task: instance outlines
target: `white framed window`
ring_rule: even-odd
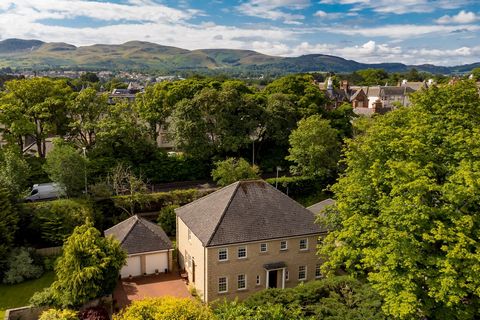
[[[287,270],[285,270],[285,280],[288,281],[289,279],[289,271]]]
[[[228,249],[226,248],[220,248],[218,251],[218,260],[221,261],[227,261],[228,259]]]
[[[298,273],[298,280],[306,280],[306,273],[307,267],[305,266],[299,266]]]
[[[321,245],[323,242],[323,238],[319,236],[318,238],[317,236],[317,245]]]
[[[238,290],[242,290],[246,289],[246,276],[245,274],[241,274],[237,276],[237,288]]]
[[[220,293],[224,293],[228,291],[228,282],[227,277],[219,277],[218,280],[218,292]]]
[[[315,273],[315,278],[317,278],[317,279],[322,277],[321,271],[320,267],[321,269],[321,264],[319,263],[316,264]]]
[[[260,246],[260,252],[262,252],[263,253],[268,251],[268,247],[267,243],[261,243]]]
[[[191,237],[192,239],[191,235],[191,231],[192,230],[188,229],[188,240],[191,244]]]
[[[237,258],[239,259],[243,259],[247,257],[247,250],[246,246],[242,246],[244,247],[238,247],[237,252]]]
[[[260,285],[261,284],[261,280],[260,275],[257,275],[256,278],[256,285]]]
[[[280,243],[280,250],[286,250],[288,249],[288,245],[286,240],[282,240]]]
[[[300,239],[299,244],[299,249],[302,250],[308,250],[308,239]]]

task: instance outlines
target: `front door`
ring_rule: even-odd
[[[277,270],[271,270],[270,272],[269,270],[268,281],[268,287],[271,288],[277,288]]]

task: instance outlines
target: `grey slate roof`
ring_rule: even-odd
[[[315,204],[306,208],[314,214],[317,214],[324,210],[325,208],[326,207],[335,204],[335,200],[329,198],[329,199],[324,200]]]
[[[199,239],[205,247],[279,238],[312,234],[327,231],[314,223],[315,218],[313,214],[298,203],[263,180],[249,180],[236,182],[217,191],[182,207],[176,209],[177,215]]]
[[[121,243],[121,247],[129,254],[143,253],[148,252],[172,249],[174,248],[170,240],[161,227],[145,219],[139,217],[135,215],[104,231],[105,236],[111,235]]]

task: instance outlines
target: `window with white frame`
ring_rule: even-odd
[[[315,278],[320,278],[322,277],[321,270],[321,264],[317,263],[316,265],[315,272]]]
[[[287,250],[288,248],[287,242],[286,240],[282,240],[280,243],[280,250]]]
[[[256,285],[260,285],[261,284],[261,280],[260,275],[257,275],[256,278]]]
[[[228,260],[228,249],[226,248],[220,248],[218,251],[218,260],[220,261],[224,261]]]
[[[247,249],[244,245],[243,247],[238,247],[237,254],[238,259],[242,259],[247,257]]]
[[[317,245],[321,245],[323,242],[323,238],[321,237],[317,237]]]
[[[227,277],[219,277],[218,282],[218,292],[220,293],[224,293],[228,291],[228,286]]]
[[[268,248],[267,243],[261,243],[260,246],[260,252],[267,252],[268,250]]]
[[[287,270],[285,270],[285,280],[287,280],[288,282],[289,278],[289,271]]]
[[[237,289],[240,290],[246,289],[246,276],[245,274],[241,274],[237,276]]]
[[[299,244],[299,249],[302,250],[307,250],[308,248],[308,239],[300,239]]]
[[[307,267],[305,266],[299,266],[298,273],[298,280],[306,280],[306,271]]]

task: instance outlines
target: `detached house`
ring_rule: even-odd
[[[189,280],[205,302],[221,299],[245,298],[253,293],[266,288],[282,288],[293,287],[302,282],[321,278],[320,261],[316,254],[317,240],[327,231],[316,224],[314,214],[269,184],[261,180],[236,182],[213,193],[177,209],[177,243],[180,268],[187,270]]]

